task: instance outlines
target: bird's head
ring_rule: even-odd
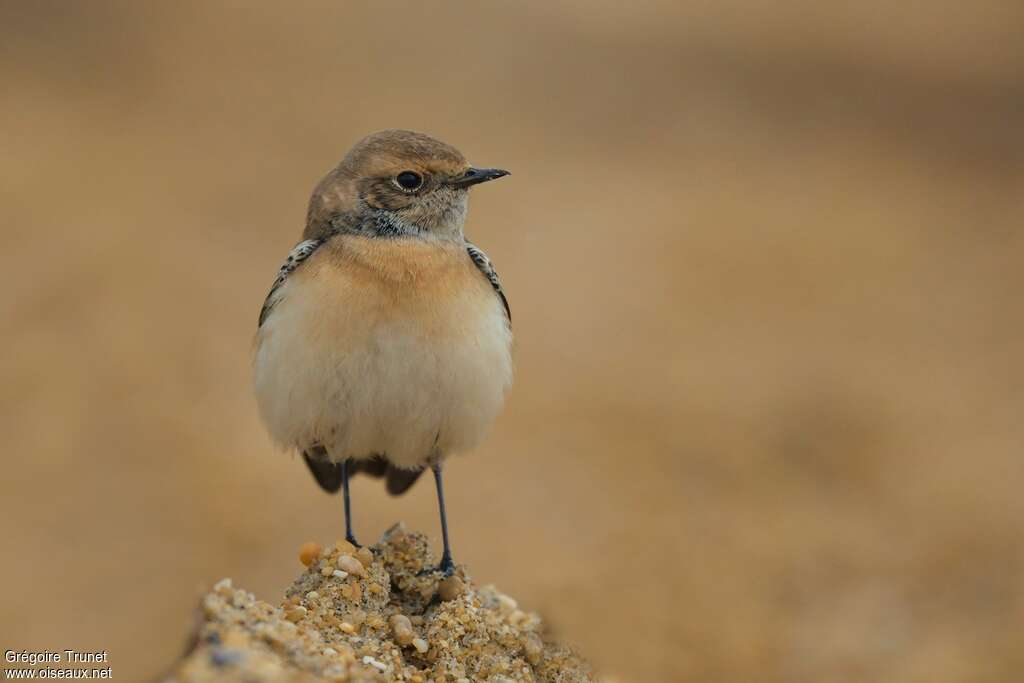
[[[509,174],[506,170],[471,167],[463,155],[452,146],[424,134],[402,130],[387,130],[367,136],[353,147],[338,166],[319,182],[310,201],[304,238],[321,238],[336,232],[354,232],[370,236],[389,237],[408,235],[431,235],[443,238],[461,238],[467,207],[468,188]]]

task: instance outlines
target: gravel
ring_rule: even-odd
[[[202,619],[194,646],[164,683],[307,683],[329,681],[333,683],[403,681],[414,683],[450,683],[462,681],[571,683],[595,681],[587,664],[569,648],[550,640],[538,615],[520,610],[516,601],[491,586],[477,587],[461,564],[448,579],[428,570],[436,564],[425,536],[396,525],[373,548],[356,548],[344,540],[327,547],[308,542],[300,548],[299,559],[305,570],[289,587],[280,606],[273,606],[234,586],[229,578],[218,582],[201,602]]]

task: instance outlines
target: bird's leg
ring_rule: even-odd
[[[345,522],[346,540],[355,546],[360,547],[354,536],[352,529],[351,514],[349,482],[349,467],[351,460],[346,458],[341,464],[343,499]]]
[[[442,467],[440,462],[435,462],[431,467],[434,475],[436,487],[440,516],[443,544],[443,553],[438,569],[447,576],[453,572],[454,568],[450,547],[442,478]]]

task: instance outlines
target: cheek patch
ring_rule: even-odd
[[[414,196],[406,194],[394,187],[389,179],[372,181],[365,189],[363,195],[366,202],[371,208],[395,211],[408,207],[414,200]]]

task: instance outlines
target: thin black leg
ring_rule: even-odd
[[[450,547],[445,503],[442,478],[442,468],[440,462],[431,466],[434,474],[438,500],[443,543],[443,552],[440,564],[438,568],[446,574],[450,574],[454,568]]]
[[[353,534],[352,528],[349,483],[349,468],[350,460],[347,459],[341,463],[343,499],[345,522],[346,540],[358,547],[360,547]]]

